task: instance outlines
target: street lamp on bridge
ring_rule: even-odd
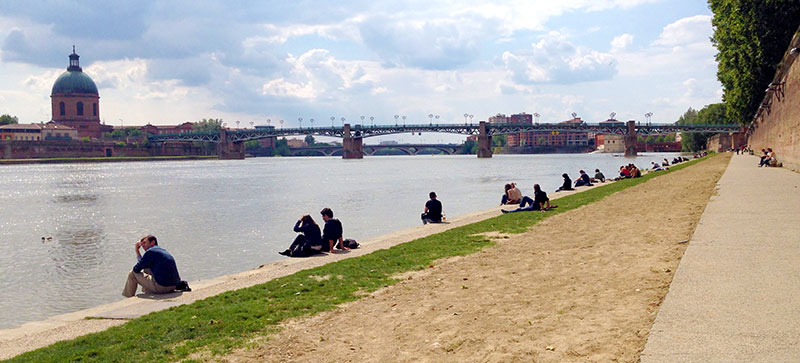
[[[374,120],[374,116],[370,116],[370,120],[372,124],[373,129],[375,126]]]
[[[613,121],[616,114],[615,112],[611,112],[609,115],[609,120]]]
[[[268,127],[271,126],[271,119],[268,118],[267,121]]]
[[[363,115],[361,116],[360,117],[362,126],[364,123],[364,121],[366,117]]]
[[[406,116],[404,115],[403,114],[402,118],[404,122],[404,128],[406,125]]]
[[[469,115],[470,123],[474,123],[473,122],[474,115],[472,114]]]
[[[396,128],[398,125],[398,120],[400,116],[396,114],[394,115],[395,123]]]
[[[299,125],[300,129],[302,129],[302,123],[303,119],[301,116],[299,119],[298,117]]]
[[[535,118],[535,122],[538,126],[539,123],[539,120],[541,115],[539,113],[535,112],[534,111],[533,115]]]
[[[464,116],[465,122],[465,127],[467,124],[467,118],[470,116],[468,115],[470,114],[466,113],[462,116]]]
[[[332,116],[330,117],[332,128],[334,127],[335,116]]]
[[[648,126],[651,122],[651,118],[653,114],[652,112],[649,112],[644,115],[647,118]]]
[[[345,117],[341,117],[342,125],[342,127],[344,127],[345,119],[346,121]]]
[[[430,114],[428,115],[429,119],[429,124],[432,125],[432,120],[434,115],[432,114]]]
[[[312,118],[309,120],[311,124],[311,128],[313,129],[313,124],[315,120],[313,119],[315,118]]]

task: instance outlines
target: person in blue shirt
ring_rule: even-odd
[[[181,281],[174,258],[167,250],[159,247],[156,237],[152,235],[147,235],[134,245],[138,261],[130,272],[124,289],[122,295],[126,297],[131,297],[135,295],[139,285],[141,285],[143,293],[148,294],[160,294],[172,292]],[[144,254],[140,254],[140,248],[144,250]]]

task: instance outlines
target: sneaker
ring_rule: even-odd
[[[291,252],[289,249],[284,250],[286,251],[278,252],[280,255],[289,256],[290,256]]]
[[[501,209],[501,212],[504,213],[509,213],[509,211],[507,210]]]

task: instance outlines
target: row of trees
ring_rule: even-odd
[[[10,124],[18,124],[18,117],[14,116],[10,116],[9,114],[2,114],[4,115],[0,115],[0,126]]]
[[[709,6],[713,14],[712,22],[714,33],[711,39],[718,51],[716,58],[718,65],[717,76],[723,87],[723,100],[727,106],[727,118],[742,124],[748,124],[754,116],[769,84],[773,78],[788,44],[800,25],[800,0],[709,0]]]

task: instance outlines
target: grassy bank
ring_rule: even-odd
[[[356,300],[380,288],[398,282],[391,277],[406,271],[424,269],[440,258],[473,253],[492,244],[490,240],[478,235],[486,232],[521,233],[537,222],[552,215],[572,210],[667,172],[656,172],[638,178],[605,185],[558,199],[559,209],[546,213],[539,212],[506,214],[430,236],[356,258],[346,259],[277,279],[248,288],[224,293],[198,302],[147,315],[123,325],[20,355],[15,361],[54,361],[77,360],[104,361],[161,361],[185,359],[193,353],[207,350],[213,353],[225,353],[248,342],[254,336],[267,334],[282,321],[288,318],[313,314],[332,309],[344,302]],[[668,173],[689,166],[691,162],[675,166]]]
[[[163,156],[141,157],[75,157],[53,158],[23,159],[0,159],[0,165],[19,164],[37,164],[60,163],[86,163],[109,162],[153,161],[193,160],[210,159],[216,159],[219,157],[215,155],[197,155],[195,156]]]

